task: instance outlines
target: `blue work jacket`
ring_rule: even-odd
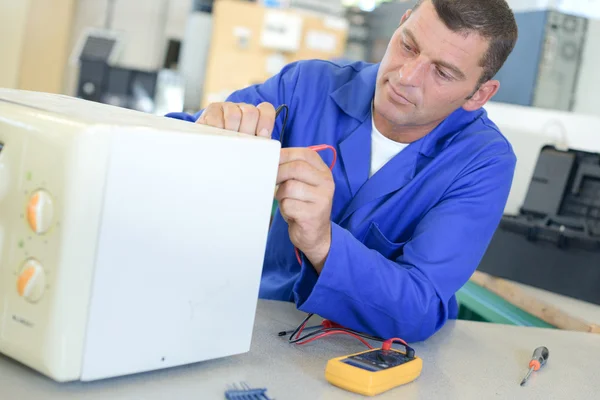
[[[512,147],[483,109],[473,112],[457,109],[424,138],[412,143],[369,178],[371,154],[371,106],[379,64],[353,63],[343,67],[327,61],[312,60],[292,63],[266,82],[237,91],[229,96],[228,101],[257,104],[264,102],[289,105],[289,116],[282,143],[282,147],[298,147],[326,144],[336,147],[339,158],[333,169],[335,191],[331,216],[332,226],[331,248],[320,276],[305,258],[301,266],[296,259],[286,223],[277,209],[269,232],[259,297],[294,302],[300,310],[316,314],[350,328],[385,338],[398,337],[408,341],[421,341],[433,335],[448,319],[457,317],[458,306],[455,294],[469,279],[477,267],[500,221],[511,186],[516,160]],[[196,122],[198,114],[172,113],[170,117]],[[280,114],[272,137],[278,141],[282,120]],[[320,155],[328,165],[332,160],[332,153],[324,150]]]

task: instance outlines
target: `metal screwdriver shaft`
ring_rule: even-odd
[[[529,364],[530,369],[525,377],[521,382],[521,386],[524,386],[533,371],[538,371],[541,367],[545,365],[548,359],[549,355],[549,350],[544,346],[536,348],[534,352],[531,360]]]
[[[526,375],[523,380],[522,380],[520,385],[523,387],[529,378],[534,369],[535,368],[531,367]]]

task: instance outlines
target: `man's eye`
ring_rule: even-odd
[[[442,79],[449,80],[451,79],[451,76],[440,69],[438,68],[436,68],[436,70],[438,74]]]
[[[403,49],[409,52],[412,52],[413,50],[411,46],[405,43],[402,43],[402,45]]]

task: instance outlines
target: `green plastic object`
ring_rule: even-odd
[[[548,328],[556,328],[556,327],[528,313],[505,300],[501,297],[478,285],[472,282],[468,282],[457,292],[457,298],[460,306],[458,319],[479,321],[520,326]]]

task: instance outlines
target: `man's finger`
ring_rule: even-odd
[[[223,112],[223,105],[220,103],[214,103],[216,104],[211,104],[206,108],[198,122],[206,125],[222,129],[224,129],[225,123],[224,125]]]
[[[196,123],[201,124],[205,124],[205,120],[207,113],[208,113],[211,106],[211,104],[209,104],[202,112],[199,117],[196,121]]]
[[[304,161],[308,163],[317,169],[323,171],[328,171],[329,167],[321,158],[319,154],[315,151],[308,148],[294,147],[296,148],[285,148],[281,150],[280,155],[280,165],[288,163],[294,161]],[[323,151],[329,151],[328,149]]]
[[[271,138],[274,126],[275,120],[275,115],[276,111],[273,105],[269,103],[263,102],[257,106],[259,113],[259,118],[258,123],[256,129],[256,135],[264,137]]]
[[[255,135],[258,122],[260,114],[258,109],[255,106],[247,104],[240,104],[239,107],[241,109],[242,115],[240,127],[239,132],[246,133],[246,134]]]
[[[314,186],[308,185],[302,182],[294,180],[290,180],[280,185],[276,193],[275,197],[279,203],[280,202],[286,199],[292,199],[309,203],[315,203],[319,201],[319,190]]]
[[[317,170],[314,166],[303,160],[299,160],[286,163],[279,166],[276,184],[280,184],[290,180],[295,180],[303,182],[308,185],[317,186],[323,181],[323,171]]]
[[[242,112],[240,108],[237,104],[231,103],[226,103],[223,105],[223,109],[224,127],[225,129],[237,132],[239,131],[242,117]]]
[[[295,221],[306,219],[309,214],[308,207],[308,203],[293,199],[288,199],[286,198],[281,201],[279,205],[280,211],[285,220],[289,223]]]

